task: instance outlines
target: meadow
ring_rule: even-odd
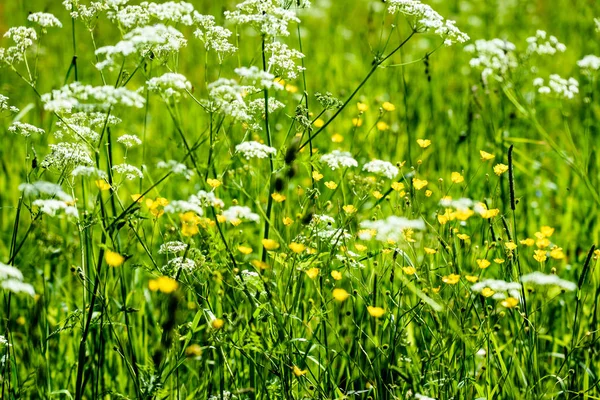
[[[564,399],[600,399],[600,152],[600,2],[593,0],[223,0],[163,1],[109,0],[0,0],[0,399],[8,399]]]

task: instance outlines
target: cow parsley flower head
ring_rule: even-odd
[[[463,43],[469,40],[469,36],[458,29],[455,25],[455,21],[451,20],[447,20],[429,6],[418,0],[388,0],[388,12],[391,14],[401,13],[414,21],[414,29],[418,32],[425,32],[432,31],[443,39],[445,45],[449,46],[456,43]]]
[[[147,87],[149,91],[159,94],[167,102],[171,99],[178,101],[181,97],[183,93],[192,89],[192,85],[184,75],[176,73],[166,73],[161,76],[152,78],[146,82]]]
[[[265,45],[265,51],[269,56],[267,63],[269,71],[285,79],[295,79],[299,76],[297,75],[306,69],[300,65],[297,65],[295,60],[303,58],[304,54],[294,49],[289,48],[285,43],[274,41]]]
[[[520,277],[523,284],[529,284],[539,286],[554,286],[558,287],[567,291],[573,291],[578,287],[575,283],[560,278],[556,275],[552,274],[545,274],[541,272],[537,271]]]
[[[538,92],[541,94],[551,94],[562,99],[573,99],[579,92],[579,82],[572,77],[567,79],[563,78],[556,74],[551,74],[549,80],[546,84],[543,78],[538,78],[534,79],[533,84],[538,87]]]
[[[113,165],[112,170],[119,174],[125,175],[125,179],[130,180],[139,179],[143,178],[143,174],[140,169],[132,165],[125,163]]]
[[[84,144],[80,143],[61,142],[61,143],[49,145],[51,152],[44,159],[40,165],[44,168],[53,168],[60,172],[79,166],[91,166],[93,162],[88,149]]]
[[[76,166],[71,173],[71,176],[76,177],[80,176],[85,177],[92,177],[98,179],[107,179],[107,173],[104,171],[97,168],[93,166]]]
[[[600,57],[593,55],[587,55],[582,59],[578,61],[577,60],[577,64],[585,75],[592,75],[600,70]]]
[[[74,110],[93,111],[105,111],[115,106],[121,106],[142,108],[145,102],[144,97],[139,94],[124,87],[120,87],[116,88],[110,85],[100,86],[96,87],[75,82],[41,96],[45,110],[58,113],[69,113]]]
[[[71,202],[67,202],[62,200],[54,199],[37,199],[31,204],[35,207],[39,207],[39,211],[53,217],[58,215],[56,214],[62,214],[73,217],[78,218],[78,211],[76,207]]]
[[[369,221],[364,221],[360,223],[361,228],[365,229],[364,233],[360,237],[363,239],[367,240],[371,238],[370,231],[375,231],[375,237],[378,241],[385,242],[391,241],[396,242],[400,240],[406,230],[425,230],[425,223],[421,220],[411,220],[404,217],[390,216],[383,220]]]
[[[516,48],[513,43],[500,39],[493,39],[491,40],[477,40],[475,43],[465,46],[464,50],[475,55],[470,61],[471,67],[481,71],[482,78],[483,82],[487,84],[489,76],[499,81],[503,81],[506,74],[511,70],[517,67],[518,63],[514,52]]]
[[[39,25],[42,29],[42,31],[46,31],[44,30],[51,27],[58,27],[58,28],[62,27],[62,24],[53,14],[41,12],[37,12],[28,15],[28,21],[33,22]]]
[[[168,267],[169,267],[175,270],[184,270],[189,272],[194,270],[197,266],[196,261],[190,258],[177,257],[168,261]]]
[[[235,53],[238,49],[227,40],[233,35],[231,31],[218,25],[216,25],[214,16],[208,15],[195,14],[194,18],[197,28],[194,32],[194,36],[202,41],[204,44],[206,51],[216,51],[220,63],[222,63],[225,56]]]
[[[142,144],[142,141],[135,135],[126,134],[121,136],[117,139],[117,142],[122,144],[127,148],[129,148]]]
[[[12,113],[17,113],[20,111],[17,107],[9,105],[8,102],[9,98],[5,96],[0,94],[0,111],[8,111]],[[1,56],[0,59],[1,61]]]
[[[169,242],[164,243],[160,246],[159,253],[159,254],[174,253],[176,253],[184,251],[188,248],[188,245],[180,241],[171,241]]]
[[[269,89],[273,88],[279,90],[283,89],[283,85],[280,83],[275,81],[275,76],[268,72],[261,70],[255,66],[249,67],[241,67],[234,70],[236,74],[242,78],[246,82],[253,86],[263,88]]]
[[[323,155],[320,159],[320,161],[326,164],[333,170],[340,168],[344,168],[357,167],[358,163],[352,156],[350,152],[346,152],[338,150],[335,150],[330,153]]]
[[[167,161],[159,161],[157,164],[157,168],[162,169],[166,169],[170,170],[173,174],[182,176],[188,180],[194,175],[194,171],[188,168],[185,164],[177,162],[176,160],[171,160]]]
[[[0,62],[3,62],[9,65],[14,65],[23,62],[26,52],[38,39],[35,29],[22,26],[9,28],[8,30],[4,35],[5,38],[10,38],[14,43],[14,45],[7,48],[0,48]]]
[[[33,286],[18,279],[7,279],[5,280],[0,280],[0,288],[16,294],[22,293],[27,294],[31,296],[35,296],[35,292]]]
[[[290,22],[301,22],[293,11],[284,9],[280,6],[281,0],[246,0],[236,6],[236,10],[232,12],[226,11],[225,18],[236,24],[246,24],[250,25],[263,35],[270,36],[289,36],[288,26]]]
[[[277,153],[276,149],[260,143],[255,141],[249,141],[247,142],[243,142],[239,144],[235,147],[237,153],[241,153],[243,157],[244,157],[248,160],[252,158],[266,158]]]
[[[188,200],[174,200],[164,207],[165,213],[170,214],[183,214],[189,212],[193,212],[199,216],[204,215],[204,211],[198,201],[195,201],[195,198],[192,197]]]
[[[31,198],[47,197],[56,198],[70,203],[73,199],[69,194],[65,193],[60,185],[45,181],[37,181],[32,183],[24,183],[18,186],[19,191],[23,192],[24,196]]]
[[[399,169],[391,163],[386,161],[380,160],[374,160],[369,162],[363,166],[363,171],[366,171],[377,174],[382,175],[390,179],[394,178],[399,174]]]
[[[528,46],[527,50],[527,54],[549,55],[553,55],[559,52],[561,53],[566,51],[566,46],[558,41],[556,37],[552,36],[548,36],[546,32],[542,30],[536,31],[536,35],[528,38],[527,39]]]
[[[42,135],[46,132],[44,130],[33,125],[27,123],[23,123],[18,121],[15,121],[9,126],[8,131],[12,133],[22,135],[20,136],[28,137],[33,134]]]
[[[227,221],[234,222],[246,222],[244,221],[253,222],[259,222],[260,218],[258,214],[252,212],[250,208],[245,206],[233,206],[223,211],[222,215],[225,217]]]
[[[245,98],[248,94],[255,93],[260,90],[251,86],[242,86],[232,79],[219,78],[218,80],[209,84],[208,88],[210,100],[206,106],[216,112],[219,111],[232,118],[239,121],[249,121],[252,117],[249,113],[248,107],[246,103]]]

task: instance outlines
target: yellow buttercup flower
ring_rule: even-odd
[[[303,252],[306,248],[305,244],[293,242],[291,243],[290,243],[288,247],[295,253],[298,253],[296,254]]]
[[[323,119],[319,118],[315,120],[313,125],[317,128],[320,128],[324,126],[325,125],[325,121]]]
[[[473,283],[477,282],[479,278],[476,276],[471,275],[467,275],[466,274],[465,279],[468,281],[472,283]]]
[[[548,237],[552,236],[555,230],[554,228],[547,226],[543,226],[540,228],[540,232],[546,237]]]
[[[382,104],[382,108],[386,111],[394,111],[396,109],[395,105],[389,102],[385,102]]]
[[[488,287],[486,287],[482,289],[481,294],[485,297],[490,297],[495,294],[495,291]]]
[[[426,180],[422,180],[417,178],[413,178],[412,183],[413,183],[413,187],[417,190],[421,190],[422,189],[428,185],[428,181]]]
[[[289,217],[284,217],[282,220],[283,224],[286,226],[291,226],[289,225],[293,224],[293,219]]]
[[[505,247],[510,251],[514,250],[518,247],[517,246],[514,242],[510,241],[505,243]]]
[[[342,207],[344,211],[348,214],[352,214],[356,212],[357,210],[355,206],[353,205],[346,205]]]
[[[214,179],[208,178],[206,181],[208,185],[212,187],[213,189],[218,188],[222,184],[220,180],[216,179]]]
[[[116,267],[120,266],[124,263],[125,259],[125,257],[124,257],[118,253],[110,250],[106,250],[104,256],[106,264],[112,267]]]
[[[451,181],[454,183],[459,183],[464,182],[464,177],[458,172],[452,172],[451,177]]]
[[[341,280],[343,277],[342,273],[339,271],[334,270],[334,271],[331,272],[331,275],[334,280]]]
[[[551,257],[554,259],[561,259],[565,258],[565,255],[562,248],[558,247],[555,247],[551,249],[550,253],[550,257]]]
[[[513,297],[509,297],[505,299],[501,302],[501,304],[502,306],[508,308],[512,308],[516,307],[519,303],[519,300]]]
[[[536,242],[532,239],[530,238],[526,238],[528,239],[520,240],[520,243],[526,246],[530,247],[534,245],[535,243]]]
[[[304,375],[308,372],[307,370],[303,370],[298,367],[294,365],[293,368],[293,372],[296,377],[300,377]]]
[[[402,267],[403,272],[408,275],[414,275],[416,272],[416,268],[412,266],[404,266],[406,267]]]
[[[496,157],[493,154],[486,152],[482,150],[480,150],[480,156],[482,161],[487,161],[492,159]]]
[[[323,174],[322,174],[315,170],[315,171],[312,172],[312,176],[315,181],[319,181],[323,178]]]
[[[381,131],[385,131],[389,129],[389,125],[385,122],[383,121],[379,121],[376,125],[377,130]]]
[[[500,164],[496,164],[493,168],[494,173],[499,176],[508,171],[508,166],[504,164],[498,163]]]
[[[445,284],[453,285],[457,284],[460,280],[460,275],[456,274],[450,274],[450,275],[442,277],[442,282],[447,283]]]
[[[269,269],[269,265],[267,263],[260,260],[252,260],[251,263],[254,267],[258,269],[263,270]]]
[[[359,118],[352,118],[352,122],[353,126],[358,127],[360,127],[362,124],[362,120]]]
[[[225,321],[223,319],[217,318],[213,320],[212,319],[211,325],[213,329],[217,330],[221,329],[225,325]]]
[[[405,189],[404,183],[400,182],[393,182],[391,186],[393,190],[399,192]]]
[[[385,310],[384,309],[380,307],[368,306],[367,308],[368,312],[371,316],[375,318],[379,318],[383,316],[385,314]]]
[[[338,133],[334,133],[336,134],[332,135],[331,139],[333,143],[340,143],[344,141],[344,137],[340,134]]]
[[[251,247],[245,246],[240,245],[239,247],[238,245],[238,251],[243,254],[246,255],[250,254],[254,251],[253,250]]]
[[[278,242],[272,239],[262,239],[262,243],[264,248],[269,251],[272,251],[278,249],[280,246]]]
[[[100,179],[95,181],[95,185],[102,191],[105,191],[111,189],[111,185],[109,183],[102,179]]]
[[[314,268],[311,268],[306,271],[305,272],[309,278],[313,279],[317,277],[319,274],[320,270],[318,268],[312,267]]]
[[[169,294],[173,292],[178,289],[179,285],[177,281],[169,277],[163,276],[155,279],[151,279],[148,283],[149,290],[154,291],[159,291],[166,294]]]
[[[338,301],[341,302],[345,301],[350,295],[346,290],[338,288],[337,288],[333,290],[333,298]]]
[[[284,201],[286,200],[286,196],[282,194],[278,193],[273,193],[271,196],[275,202],[279,203]]]
[[[547,260],[546,251],[544,250],[536,250],[535,249],[533,258],[537,261],[541,263]]]
[[[368,105],[364,103],[360,102],[358,102],[357,105],[357,107],[360,112],[364,112],[368,110]]]
[[[331,181],[327,181],[329,182],[325,182],[325,186],[330,189],[332,190],[336,189],[338,185],[335,182]]]
[[[479,268],[483,269],[488,268],[491,264],[488,260],[484,259],[477,259],[476,262]]]
[[[417,139],[417,144],[422,148],[426,148],[430,146],[432,142],[428,139]]]
[[[424,247],[424,250],[426,254],[432,255],[437,253],[437,250],[432,248]]]

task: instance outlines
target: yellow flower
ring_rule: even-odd
[[[470,239],[470,236],[469,235],[460,233],[460,234],[455,235],[461,240],[464,241],[466,241]]]
[[[143,196],[140,194],[132,194],[131,197],[132,201],[136,202],[141,203],[143,199]]]
[[[494,173],[499,176],[508,171],[508,166],[504,164],[500,163],[498,164],[496,164],[493,168]]]
[[[123,264],[125,260],[123,256],[116,252],[114,252],[110,250],[106,250],[104,257],[105,259],[106,264],[112,267],[117,267]]]
[[[490,297],[495,294],[495,291],[488,287],[486,287],[482,289],[481,293],[485,298]]]
[[[212,319],[211,325],[213,329],[217,330],[221,329],[224,325],[225,323],[223,319],[217,318],[213,320]]]
[[[380,131],[384,131],[389,129],[389,125],[385,122],[384,121],[380,121],[376,124],[376,128]]]
[[[389,102],[385,102],[382,104],[382,108],[386,111],[394,111],[396,109],[395,105]]]
[[[428,185],[428,181],[426,180],[422,180],[417,178],[413,178],[412,183],[413,183],[413,187],[417,190],[420,190]]]
[[[375,318],[379,318],[383,316],[385,314],[385,310],[384,309],[380,307],[368,306],[367,308],[368,312],[371,316]]]
[[[357,210],[355,206],[353,205],[346,205],[342,207],[344,211],[348,214],[352,214],[356,212]]]
[[[535,243],[536,242],[532,239],[530,238],[526,238],[528,239],[520,240],[520,243],[524,245],[529,247],[534,245]]]
[[[155,279],[151,279],[148,284],[149,290],[154,291],[159,291],[163,293],[168,294],[173,292],[178,289],[179,285],[177,281],[169,277],[163,276]]]
[[[366,250],[367,248],[367,246],[357,243],[355,245],[355,249],[360,252],[362,252]]]
[[[332,142],[336,143],[340,143],[343,142],[344,138],[341,134],[337,133],[335,133],[331,138]]]
[[[341,280],[343,276],[341,272],[335,270],[331,272],[331,275],[334,280]]]
[[[383,196],[383,194],[382,193],[378,191],[375,191],[372,193],[374,197],[378,200],[382,198]]]
[[[460,183],[464,181],[464,177],[458,172],[452,172],[451,177],[451,181],[454,183]]]
[[[426,254],[428,254],[432,255],[437,253],[437,250],[432,248],[424,247],[424,250]]]
[[[262,242],[263,245],[266,250],[270,251],[278,249],[280,246],[278,242],[272,239],[263,239]]]
[[[505,260],[500,258],[495,258],[494,261],[495,262],[498,264],[500,264],[504,263]]]
[[[425,192],[425,196],[428,197],[432,197],[430,196],[434,193],[430,190],[426,190]]]
[[[320,181],[323,177],[323,175],[318,171],[314,170],[312,173],[312,176],[315,181]]]
[[[252,260],[251,263],[254,267],[259,269],[261,270],[265,270],[269,268],[269,266],[267,263],[260,260]]]
[[[477,276],[467,275],[466,274],[465,279],[468,281],[472,283],[473,283],[477,282],[479,278]]]
[[[360,112],[364,112],[368,110],[368,105],[364,103],[360,102],[358,102],[357,105],[357,107]]]
[[[327,181],[329,182],[325,182],[325,186],[330,189],[332,190],[336,189],[338,185],[335,182],[331,181]]]
[[[308,277],[312,279],[316,278],[319,274],[320,270],[318,268],[312,267],[314,268],[311,268],[306,271],[305,271]]]
[[[460,279],[460,275],[454,274],[450,274],[450,275],[442,277],[442,282],[443,282],[450,285],[454,285],[458,283]]]
[[[487,161],[492,159],[496,157],[494,155],[489,153],[482,150],[480,150],[480,154],[482,162],[483,161]]]
[[[507,308],[512,308],[516,307],[519,303],[519,300],[513,297],[509,297],[507,298],[501,302],[501,305]]]
[[[393,182],[391,186],[393,190],[399,192],[405,189],[404,183],[400,182]]]
[[[536,246],[539,248],[545,248],[549,246],[550,244],[550,240],[547,238],[543,238],[536,241]]]
[[[295,85],[289,84],[288,83],[285,87],[285,90],[290,93],[295,93],[299,90],[298,89]]]
[[[510,241],[505,243],[505,247],[510,251],[514,250],[518,247],[517,246],[514,242]]]
[[[476,262],[479,268],[484,269],[489,267],[491,263],[488,260],[484,259],[477,259]]]
[[[242,245],[238,246],[238,251],[243,254],[246,255],[252,253],[253,249],[251,247],[245,246],[240,246]]]
[[[219,213],[216,217],[218,222],[221,223],[223,223],[227,221],[227,219],[224,215],[220,214]]]
[[[202,347],[197,344],[193,344],[189,346],[188,346],[185,351],[186,356],[191,357],[198,357],[202,355]]]
[[[288,247],[295,253],[298,253],[296,254],[303,252],[306,248],[305,244],[293,242],[291,243],[290,243]]]
[[[417,141],[418,145],[422,148],[426,148],[430,146],[432,142],[428,139],[417,139]]]
[[[565,258],[565,255],[562,248],[558,247],[554,247],[550,252],[550,257],[554,258],[555,259],[561,259]]]
[[[320,128],[324,126],[325,122],[323,119],[319,118],[318,119],[314,121],[314,125],[316,128]]]
[[[535,250],[534,252],[534,256],[533,256],[535,260],[541,263],[547,260],[546,251],[544,250]]]
[[[334,299],[340,302],[342,302],[346,300],[350,295],[346,290],[338,288],[337,288],[333,290],[333,295]]]
[[[282,194],[278,193],[273,193],[271,196],[275,202],[280,203],[286,200],[286,196]]]
[[[362,120],[359,118],[352,118],[352,122],[353,126],[358,127],[360,127],[362,124]]]
[[[199,233],[198,225],[201,223],[201,219],[192,211],[185,212],[187,213],[180,214],[180,220],[182,225],[181,230],[183,236],[189,237],[193,236]]]
[[[216,179],[207,178],[207,184],[213,188],[213,189],[218,188],[222,184],[220,180]]]
[[[435,293],[439,293],[441,289],[441,287],[439,287],[433,288],[432,286],[431,290]]]
[[[402,267],[402,271],[403,270],[405,274],[410,275],[414,275],[416,272],[416,268],[412,266],[404,266],[406,267]]]
[[[479,212],[482,218],[486,219],[490,219],[496,217],[499,213],[499,209],[488,209],[484,207],[479,211]],[[479,203],[482,204],[484,203]]]
[[[296,377],[300,377],[304,375],[308,372],[307,370],[303,370],[298,367],[294,365],[293,370],[293,372]]]
[[[284,217],[282,220],[282,221],[285,226],[289,226],[293,223],[293,219],[289,217]]]
[[[540,229],[541,233],[546,237],[548,237],[552,236],[554,232],[554,228],[547,226],[542,226]]]
[[[99,191],[105,191],[111,189],[111,185],[109,183],[102,179],[95,181],[95,185],[101,190]]]

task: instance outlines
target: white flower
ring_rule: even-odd
[[[224,203],[221,199],[217,198],[214,192],[207,192],[201,189],[194,197],[197,199],[198,203],[205,207],[213,207],[220,208],[224,207]]]
[[[253,119],[249,112],[248,107],[244,99],[248,94],[257,93],[259,89],[249,86],[241,86],[236,81],[231,79],[220,78],[216,81],[208,85],[209,96],[211,100],[209,107],[214,111],[220,111],[236,120],[245,121]]]
[[[14,279],[7,279],[9,280],[0,281],[0,286],[1,288],[16,294],[23,293],[27,294],[31,296],[35,296],[35,292],[33,286],[20,280]]]
[[[277,149],[265,145],[255,141],[250,141],[246,142],[243,142],[235,146],[236,152],[240,153],[248,160],[252,158],[266,158],[277,153]]]
[[[490,279],[486,279],[476,283],[471,286],[471,290],[475,292],[480,293],[483,289],[487,288],[491,289],[495,292],[504,292],[519,291],[521,288],[521,284],[517,282],[508,282],[501,280]]]
[[[399,174],[399,169],[389,162],[380,160],[373,160],[363,166],[363,171],[367,171],[373,173],[382,175],[390,179],[394,178]]]
[[[27,20],[36,23],[43,28],[56,27],[62,27],[61,23],[53,14],[40,12],[29,14]]]
[[[53,217],[62,212],[63,213],[68,216],[78,217],[78,211],[76,207],[69,202],[63,200],[53,199],[37,199],[31,204],[34,206],[39,208],[41,212],[48,215]]]
[[[236,10],[232,12],[226,11],[225,18],[236,24],[249,24],[259,31],[261,34],[269,36],[289,36],[288,25],[291,22],[300,22],[293,11],[280,7],[281,0],[246,0],[236,6]]]
[[[275,76],[268,72],[261,70],[255,66],[248,67],[241,67],[234,70],[237,75],[238,75],[253,86],[258,87],[269,89],[274,88],[280,90],[284,88],[279,82],[275,82]]]
[[[50,144],[51,153],[45,157],[41,164],[42,168],[55,168],[61,172],[67,168],[72,168],[83,165],[84,166],[91,166],[93,163],[92,159],[86,146],[80,143],[61,142],[57,144]]]
[[[445,197],[440,200],[439,204],[442,206],[447,208],[452,207],[460,211],[465,211],[469,209],[474,205],[473,199],[465,198],[461,198],[454,200],[450,198]]]
[[[170,160],[166,162],[164,161],[159,161],[157,164],[157,168],[162,169],[169,169],[174,174],[184,176],[188,181],[194,175],[194,171],[190,169],[184,164],[178,162],[174,160]]]
[[[184,251],[187,249],[188,245],[180,241],[172,241],[164,243],[160,246],[159,253],[160,254],[172,253],[176,253]]]
[[[234,222],[244,221],[255,222],[259,222],[260,218],[258,214],[252,212],[250,208],[245,206],[233,206],[223,211],[222,215],[226,218],[227,221]]]
[[[65,193],[60,185],[45,181],[37,181],[32,183],[23,183],[19,185],[18,189],[23,193],[25,197],[35,197],[48,196],[54,198],[54,197],[66,202],[71,202],[73,199],[69,194]]]
[[[168,266],[178,270],[180,269],[188,271],[193,271],[196,267],[196,262],[189,258],[177,257],[168,261]]]
[[[549,36],[548,40],[546,40],[547,36],[546,31],[538,30],[534,36],[527,38],[528,47],[526,52],[529,54],[550,55],[554,55],[558,52],[563,52],[566,50],[566,46],[559,42],[557,38],[553,36]]]
[[[5,38],[11,38],[15,45],[5,49],[0,47],[0,61],[10,65],[16,64],[24,61],[25,53],[38,39],[35,29],[22,26],[9,28],[8,30],[4,35]]]
[[[388,0],[388,13],[393,14],[400,13],[414,19],[414,27],[419,32],[425,32],[432,31],[444,39],[444,44],[449,46],[455,43],[463,43],[469,40],[469,36],[458,29],[455,25],[455,21],[445,19],[428,5],[422,3],[418,0]]]
[[[13,279],[23,280],[23,276],[21,272],[18,268],[0,262],[0,280]]]
[[[538,86],[538,92],[542,94],[554,94],[556,97],[564,99],[573,99],[579,92],[579,84],[577,80],[573,78],[565,79],[556,74],[551,74],[547,85],[544,85],[544,80],[541,78],[536,78],[533,82],[534,86]]]
[[[399,241],[403,236],[403,231],[408,229],[421,230],[425,230],[425,223],[421,220],[411,220],[404,217],[400,217],[391,215],[384,220],[369,221],[369,220],[361,222],[360,226],[367,230],[376,230],[376,238],[378,241],[387,242],[391,240],[395,242]]]
[[[161,76],[152,78],[146,82],[147,87],[149,91],[160,94],[161,97],[166,101],[172,99],[178,101],[183,93],[192,89],[192,85],[184,75],[176,73],[166,73]]]
[[[96,168],[92,166],[76,166],[71,173],[71,176],[76,177],[81,176],[88,177],[92,177],[102,179],[107,179],[107,175],[105,171]]]
[[[303,58],[304,54],[294,49],[289,48],[285,43],[274,41],[265,46],[265,52],[269,54],[268,63],[268,71],[273,73],[286,79],[296,79],[298,76],[305,68],[299,65],[296,65],[295,60]]]
[[[108,85],[95,87],[90,85],[84,85],[78,82],[75,82],[41,96],[45,110],[59,113],[70,112],[74,109],[86,111],[95,111],[93,110],[105,111],[117,105],[122,106],[142,108],[146,100],[138,93],[122,87],[114,88],[116,87]]]
[[[127,180],[133,180],[137,178],[143,178],[143,174],[140,169],[132,165],[125,163],[121,163],[123,164],[118,164],[113,166],[112,168],[116,173],[123,174]]]
[[[335,150],[330,153],[323,155],[320,159],[320,161],[325,163],[333,170],[340,168],[358,167],[358,162],[352,157],[351,153],[338,150]]]
[[[228,41],[228,39],[233,33],[227,29],[215,24],[215,18],[211,15],[194,14],[194,20],[198,27],[194,33],[194,36],[201,40],[204,44],[206,51],[214,50],[217,54],[221,64],[224,58],[224,57],[237,51],[237,48]]]
[[[8,103],[9,98],[5,96],[0,94],[0,111],[8,111],[14,113],[18,113],[19,111],[18,107],[10,106]],[[2,59],[1,55],[0,57],[0,61]]]
[[[521,277],[521,282],[525,284],[529,283],[533,285],[544,286],[556,286],[567,291],[574,291],[578,286],[574,283],[560,278],[556,275],[552,274],[545,274],[541,272],[536,271]]]
[[[199,203],[191,198],[188,200],[174,200],[164,207],[165,213],[170,214],[177,214],[189,212],[193,212],[200,216],[204,215],[204,212]]]
[[[16,120],[7,130],[12,133],[22,135],[20,136],[28,137],[32,134],[37,134],[42,135],[46,132],[44,130],[33,125],[27,123],[23,123]]]
[[[116,141],[124,145],[125,147],[130,148],[137,145],[139,145],[143,142],[135,135],[126,134],[121,136]]]
[[[470,61],[470,66],[481,71],[482,79],[486,85],[490,76],[499,81],[503,81],[506,74],[511,70],[517,67],[518,63],[514,52],[516,48],[514,44],[505,40],[499,39],[493,39],[491,40],[478,40],[473,44],[466,45],[464,50],[475,55]]]
[[[596,71],[600,70],[600,57],[593,55],[586,55],[583,59],[577,61],[577,65],[581,68],[583,73],[587,75],[591,75]]]

